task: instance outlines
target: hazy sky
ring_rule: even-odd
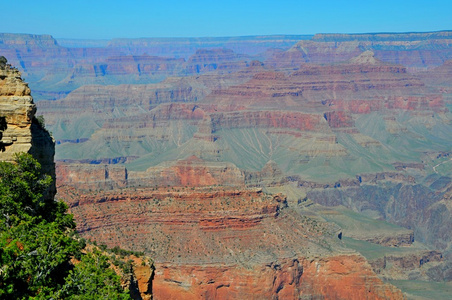
[[[166,0],[155,1],[135,0],[110,1],[102,0],[40,0],[4,0],[0,2],[2,7],[0,32],[19,33],[50,34],[57,38],[73,38],[108,39],[114,37],[180,37],[233,36],[275,34],[303,34],[326,33],[402,32],[452,30],[452,0],[409,1],[401,0],[364,0],[360,1],[332,0],[315,0],[307,1],[297,0],[261,1],[251,0],[188,0],[184,1]]]

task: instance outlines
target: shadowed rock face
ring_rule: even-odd
[[[451,247],[452,242],[450,237],[447,233],[447,229],[451,224],[451,214],[450,210],[451,192],[452,189],[449,181],[447,190],[445,193],[440,190],[431,189],[427,186],[419,184],[410,184],[404,181],[398,183],[386,181],[384,187],[369,183],[363,184],[359,187],[352,187],[320,189],[314,189],[308,193],[308,197],[312,200],[320,204],[327,206],[332,206],[343,205],[358,211],[374,211],[382,218],[391,222],[413,230],[416,240],[433,245],[437,249],[443,251],[449,251]]]

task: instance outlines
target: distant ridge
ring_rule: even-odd
[[[333,33],[326,34],[324,33],[315,34],[312,40],[318,42],[332,42],[355,41],[407,41],[431,39],[452,39],[452,30],[444,30],[446,31],[424,32],[418,32],[396,33],[363,33],[355,34]]]
[[[14,46],[19,45],[29,45],[50,46],[54,46],[58,45],[57,41],[50,35],[46,34],[42,35],[31,34],[17,33],[0,33],[0,45],[10,45]]]
[[[60,46],[68,48],[96,48],[107,47],[110,41],[110,39],[78,39],[60,38],[56,38],[57,41]]]
[[[265,41],[269,42],[277,40],[297,41],[302,40],[307,40],[313,38],[313,35],[257,35],[253,36],[241,36],[219,37],[163,37],[155,38],[151,37],[135,38],[113,38],[108,46],[116,47],[114,46],[135,45],[147,45],[145,46],[153,45],[159,43],[169,43],[174,44],[183,43],[190,43],[202,45],[225,43],[231,42],[232,43],[251,41],[258,41],[260,42]]]
[[[276,40],[280,40],[296,42],[300,40],[310,40],[314,35],[282,35],[266,35],[244,36],[218,37],[152,37],[130,38],[95,39],[81,39],[61,38],[57,38],[58,44],[64,47],[75,48],[86,48],[105,47],[109,46],[112,47],[133,46],[137,45],[142,46],[153,46],[163,44],[179,44],[194,43],[203,46],[212,44],[215,45],[222,43],[241,42],[245,42],[251,40],[256,40],[260,42],[272,42]]]

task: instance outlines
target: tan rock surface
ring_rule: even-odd
[[[52,138],[46,130],[42,129],[42,127],[35,118],[36,110],[36,106],[33,101],[30,90],[27,83],[22,80],[20,72],[16,69],[7,64],[0,65],[0,140],[0,160],[5,161],[14,161],[14,153],[25,152],[32,154],[41,164],[45,172],[55,177],[55,166],[53,160],[55,153],[55,146]]]
[[[21,73],[16,69],[7,64],[0,64],[0,161],[13,161],[16,153],[24,152],[32,154],[41,164],[44,172],[50,174],[55,180],[55,166],[54,161],[55,147],[53,139],[50,135],[35,118],[36,108],[28,84],[21,79]],[[55,192],[55,182],[49,193],[53,196]]]

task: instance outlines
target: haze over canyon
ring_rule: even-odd
[[[41,137],[45,146],[34,152],[52,170],[55,153],[56,198],[66,202],[75,218],[79,235],[99,244],[144,252],[155,261],[155,271],[149,284],[154,299],[446,299],[452,295],[452,155],[452,31],[416,33],[278,35],[217,38],[122,38],[107,40],[56,39],[49,35],[0,33],[0,54],[20,71],[0,70],[0,97],[22,103],[20,108],[4,108],[8,128],[2,138],[3,151],[29,151],[36,139],[23,128],[35,128],[15,115],[34,98],[38,115],[44,115],[45,127],[54,135],[55,151],[48,137]]]

